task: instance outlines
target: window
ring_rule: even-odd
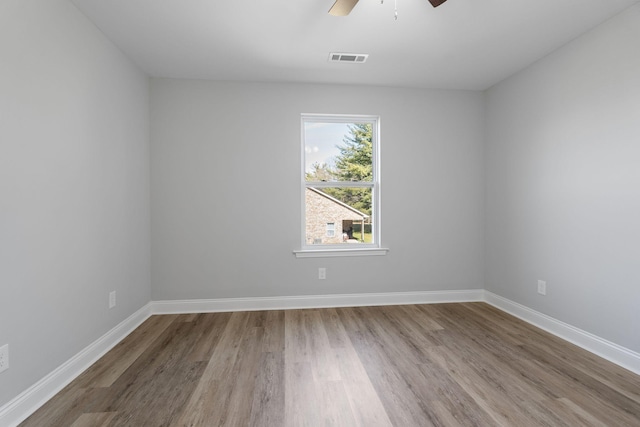
[[[326,230],[326,236],[329,237],[334,237],[335,235],[335,223],[327,223]]]
[[[302,250],[296,252],[297,256],[325,256],[381,254],[380,239],[379,148],[379,118],[374,116],[315,115],[303,114],[302,119],[302,201],[303,205]]]

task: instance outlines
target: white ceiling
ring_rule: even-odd
[[[226,80],[332,83],[483,90],[502,80],[639,1],[635,0],[451,0],[435,9],[425,0],[397,0],[398,19],[394,21],[394,0],[361,0],[348,17],[334,17],[327,13],[334,0],[72,0],[102,31],[150,76]],[[366,64],[328,63],[329,52],[365,53],[370,55]]]

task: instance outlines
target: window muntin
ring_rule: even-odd
[[[379,197],[378,148],[379,118],[371,116],[347,116],[303,115],[302,119],[303,213],[303,227],[302,248],[312,250],[330,248],[348,249],[379,248],[379,209]],[[327,224],[334,223],[333,236],[329,236]]]

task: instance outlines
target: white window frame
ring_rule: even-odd
[[[322,257],[386,255],[388,249],[381,246],[381,214],[380,181],[380,117],[372,115],[347,115],[325,114],[301,114],[301,121],[301,194],[301,245],[299,250],[293,250],[297,258]],[[305,171],[305,123],[334,123],[370,123],[372,127],[372,182],[307,182]],[[373,243],[344,244],[334,245],[309,245],[306,240],[306,219],[305,192],[308,187],[313,187],[318,189],[336,187],[353,187],[372,188],[372,227]]]

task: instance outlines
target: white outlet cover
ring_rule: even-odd
[[[8,369],[9,367],[9,348],[8,344],[3,345],[5,346],[0,347],[0,372],[2,372]]]
[[[116,306],[116,291],[112,291],[109,295],[109,307],[110,309]]]
[[[542,295],[546,295],[546,282],[541,280],[538,280],[538,293]]]

